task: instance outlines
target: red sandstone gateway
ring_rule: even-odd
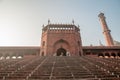
[[[44,25],[42,31],[41,46],[40,55],[42,56],[46,56],[50,55],[53,56],[51,55],[63,56],[78,55],[82,55],[83,51],[82,53],[82,44],[81,39],[79,26],[77,27],[76,25],[72,24],[49,24],[45,26]]]

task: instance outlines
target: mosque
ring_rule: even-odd
[[[106,46],[102,45],[98,46],[83,46],[82,43],[82,39],[80,33],[80,29],[79,24],[77,27],[74,23],[74,21],[73,20],[72,24],[51,24],[49,19],[47,26],[46,24],[46,26],[43,25],[42,32],[41,42],[41,46],[39,47],[34,46],[30,47],[0,47],[0,54],[1,58],[5,58],[9,56],[9,57],[13,57],[18,56],[16,57],[21,57],[29,55],[33,55],[48,56],[70,56],[77,55],[75,56],[90,55],[95,55],[103,57],[108,56],[108,57],[112,56],[113,57],[120,56],[120,47],[119,45],[120,43],[116,41],[113,41],[113,39],[110,33],[111,31],[108,27],[105,18],[104,13],[101,13],[98,15],[100,23],[102,27],[104,37],[106,42]]]
[[[41,46],[39,47],[34,46],[30,47],[0,47],[0,80],[120,80],[120,46],[117,44],[120,43],[116,41],[117,45],[115,44],[113,39],[110,33],[112,31],[108,28],[105,18],[104,13],[100,13],[98,16],[103,30],[103,34],[106,42],[106,46],[101,45],[99,46],[83,46],[82,44],[82,40],[80,32],[80,27],[75,25],[73,20],[72,24],[51,24],[49,20],[47,25],[45,27],[43,24],[41,41]]]

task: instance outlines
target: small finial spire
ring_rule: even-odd
[[[48,24],[50,24],[50,19],[48,19]]]
[[[102,46],[103,46],[103,43],[102,45],[101,40],[99,40],[99,45]]]
[[[74,26],[74,18],[72,21],[72,22]]]
[[[44,29],[44,24],[42,26]]]
[[[80,28],[79,24],[78,27],[79,28]]]

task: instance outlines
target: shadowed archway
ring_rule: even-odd
[[[57,56],[66,56],[66,50],[63,48],[59,48],[57,51]]]

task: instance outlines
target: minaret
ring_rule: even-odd
[[[106,41],[106,45],[109,46],[113,46],[114,45],[112,37],[110,33],[111,32],[108,27],[105,19],[106,17],[105,18],[104,13],[100,13],[98,16],[102,27],[104,36]]]

